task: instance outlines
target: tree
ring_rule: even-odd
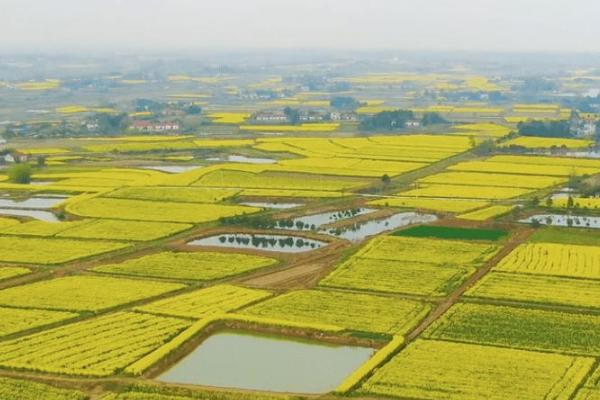
[[[359,107],[361,104],[360,102],[352,97],[344,96],[335,96],[330,101],[330,106],[337,109],[348,110],[353,110]]]
[[[31,182],[32,169],[30,165],[26,163],[18,163],[20,164],[15,164],[9,168],[8,173],[9,181],[14,183],[23,184],[27,184]]]
[[[424,114],[420,123],[424,126],[438,124],[445,124],[449,122],[449,121],[442,117],[439,113],[433,112],[428,112]]]
[[[538,197],[536,196],[534,196],[531,200],[531,204],[533,207],[537,207],[539,205],[540,201]]]
[[[136,112],[150,111],[154,113],[159,113],[163,111],[166,107],[165,103],[158,102],[154,100],[141,98],[139,99],[134,99],[133,104]]]
[[[101,113],[95,116],[98,126],[98,131],[104,134],[119,134],[125,131],[129,125],[129,119],[126,113],[115,114]]]
[[[37,167],[42,168],[46,166],[46,157],[42,155],[39,155],[36,160]]]
[[[408,121],[414,118],[414,113],[409,110],[397,110],[395,111],[383,111],[365,119],[360,124],[360,129],[364,131],[375,131],[379,130],[384,131],[394,131],[405,128]]]
[[[478,145],[476,145],[476,142],[474,138],[470,138],[472,139],[471,146],[475,145],[474,149],[473,147],[473,152],[478,155],[485,155],[489,154],[493,152],[496,146],[492,139],[487,139],[482,142]]]
[[[552,197],[548,197],[546,200],[546,206],[548,207],[552,207],[553,203],[553,201]]]
[[[569,195],[567,201],[567,208],[573,208],[574,204],[574,200],[573,200],[572,196]]]
[[[300,119],[300,112],[296,109],[294,109],[290,107],[285,107],[283,111],[288,120],[289,123],[294,124],[294,125],[299,123]]]
[[[202,110],[203,109],[199,106],[198,105],[192,104],[185,109],[186,114],[191,115],[197,115],[201,114]]]
[[[384,187],[386,187],[391,183],[391,179],[388,174],[385,174],[381,176],[381,182],[383,183]]]
[[[572,137],[571,126],[569,122],[565,120],[557,121],[546,121],[535,120],[531,121],[521,122],[517,125],[520,136],[556,137]]]

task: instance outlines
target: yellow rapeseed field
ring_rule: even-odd
[[[514,250],[494,268],[499,271],[561,276],[598,279],[600,278],[600,248],[595,246],[585,246],[569,244],[547,243],[529,243],[521,245]]]
[[[127,279],[99,276],[89,276],[70,276],[23,285],[5,289],[0,292],[0,305],[15,307],[76,311],[97,311],[142,299],[151,297],[184,288],[182,284]]]
[[[218,218],[253,213],[261,210],[257,208],[232,205],[183,203],[107,198],[94,198],[66,206],[67,211],[73,214],[88,217],[146,221],[168,222],[199,223],[217,220]]]
[[[149,352],[159,347],[190,325],[189,321],[180,319],[133,312],[121,312],[90,319],[0,343],[0,365],[10,368],[23,369],[32,371],[85,376],[109,376],[140,358]]]
[[[263,290],[249,289],[228,285],[218,285],[157,301],[141,307],[138,309],[146,312],[190,318],[204,318],[229,312],[234,311],[246,305],[271,296],[271,293]]]
[[[240,312],[244,315],[263,317],[287,321],[319,324],[323,323],[344,328],[353,331],[372,332],[388,334],[404,334],[418,323],[430,311],[430,306],[424,303],[411,300],[362,294],[324,291],[320,290],[303,290],[290,292],[250,307]],[[379,316],[374,320],[373,315]]]
[[[136,276],[145,276],[163,278],[206,281],[223,278],[244,273],[266,267],[277,263],[276,259],[253,255],[229,253],[203,252],[162,252],[138,258],[130,259],[118,264],[103,265],[93,269],[98,272]]]
[[[70,239],[21,237],[12,236],[14,237],[0,236],[0,261],[17,263],[36,264],[59,264],[100,254],[124,248],[128,246],[128,244],[111,241],[86,241]]]
[[[445,212],[465,212],[487,206],[489,202],[480,200],[460,199],[419,198],[413,197],[390,197],[368,202],[369,205],[408,208],[412,208]]]
[[[463,214],[457,216],[457,218],[470,220],[477,221],[484,221],[493,218],[501,216],[508,213],[514,209],[514,206],[494,205],[489,207]]]
[[[591,369],[595,359],[495,347],[427,340],[417,340],[377,371],[361,388],[360,392],[386,396],[448,400],[481,399],[519,399],[524,400],[545,399],[566,400],[572,395]],[[452,391],[439,389],[452,387]]]
[[[595,143],[591,140],[580,139],[558,138],[530,137],[518,137],[502,143],[502,147],[505,147],[513,145],[532,149],[539,148],[564,147],[573,149],[589,147]]]

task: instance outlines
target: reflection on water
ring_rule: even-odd
[[[223,162],[223,161],[239,163],[260,164],[272,164],[277,162],[277,160],[269,158],[265,158],[249,157],[241,155],[230,155],[225,158],[215,157],[207,158],[207,161],[219,161]]]
[[[297,253],[304,252],[319,248],[327,244],[325,242],[299,237],[287,235],[251,234],[243,234],[221,234],[195,240],[188,243],[189,245],[208,246],[248,249],[255,249],[267,251],[293,253]]]
[[[39,220],[47,222],[59,222],[58,218],[52,213],[47,211],[35,210],[20,209],[4,208],[0,208],[0,215],[23,216],[30,217]]]
[[[227,161],[232,162],[246,163],[257,164],[271,164],[276,163],[276,160],[268,158],[264,158],[248,157],[240,155],[230,155],[227,157]]]
[[[173,165],[169,166],[146,166],[142,168],[144,168],[168,173],[181,173],[200,168],[202,168],[202,166],[178,166]]]
[[[437,216],[430,214],[424,214],[413,212],[406,212],[393,215],[389,217],[382,219],[356,223],[352,225],[341,228],[329,229],[321,232],[351,241],[356,242],[361,241],[370,236],[401,227],[416,224],[429,223],[437,220]]]
[[[289,209],[299,207],[305,205],[301,203],[282,203],[260,202],[242,202],[240,204],[252,207],[271,209]]]
[[[311,215],[286,220],[276,221],[276,227],[281,229],[304,230],[315,230],[321,227],[321,226],[367,214],[376,211],[375,209],[365,208],[352,208],[354,209],[341,210]]]
[[[0,207],[5,208],[37,209],[48,209],[53,207],[64,201],[67,197],[63,196],[59,197],[53,196],[45,196],[43,197],[33,197],[21,200],[17,200],[8,198],[4,198],[0,197]]]
[[[577,215],[549,214],[538,214],[519,221],[523,223],[529,223],[565,227],[595,228],[594,229],[600,228],[600,217],[585,216]]]

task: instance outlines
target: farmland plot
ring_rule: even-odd
[[[568,399],[592,367],[595,359],[484,346],[440,341],[416,340],[381,368],[362,386],[361,391],[366,394],[374,394],[399,397],[453,400],[496,400],[513,399],[530,400],[545,399]]]
[[[294,322],[332,325],[355,331],[372,332],[384,334],[404,334],[421,320],[430,311],[430,306],[422,302],[362,294],[356,294],[315,290],[302,290],[288,293],[260,303],[243,310],[240,314]]]
[[[482,344],[497,345],[506,347],[559,352],[587,356],[600,354],[600,317],[596,315],[576,314],[523,308],[461,303],[455,305],[424,334],[427,338]]]
[[[8,279],[19,276],[25,275],[31,272],[32,271],[27,268],[19,267],[0,267],[0,281],[7,279]]]
[[[31,335],[0,343],[0,365],[5,367],[62,374],[90,376],[105,376],[112,375],[169,340],[192,323],[179,319],[132,312],[122,312],[70,324]]]
[[[138,276],[143,276],[189,280],[196,280],[205,281],[224,278],[266,267],[275,264],[277,260],[270,258],[259,256],[230,253],[204,252],[162,252],[135,259],[131,259],[118,264],[113,264],[96,267],[93,271],[108,273]]]
[[[466,212],[472,210],[481,208],[489,205],[488,201],[481,200],[463,199],[429,198],[405,197],[391,197],[372,201],[367,204],[374,205],[394,207],[412,208],[445,212]]]
[[[15,307],[81,311],[97,311],[123,304],[159,295],[185,287],[180,284],[94,276],[68,276],[0,290],[0,304]]]
[[[218,285],[157,301],[141,307],[138,309],[145,312],[189,318],[204,318],[226,313],[240,308],[246,305],[271,296],[271,293],[261,290],[249,289],[228,285]]]
[[[549,243],[528,243],[519,246],[499,263],[495,268],[498,271],[512,272],[585,278],[600,279],[600,248],[593,246],[586,246]]]
[[[341,265],[333,272],[320,282],[321,286],[358,289],[394,293],[403,293],[432,296],[441,296],[449,293],[455,288],[468,276],[475,271],[475,268],[449,267],[442,267],[436,264],[422,263],[400,260],[386,260],[358,258],[352,258]]]
[[[32,400],[46,399],[49,400],[87,400],[89,397],[81,391],[62,389],[48,385],[24,380],[2,377],[0,380],[0,398],[5,399]]]
[[[381,236],[372,240],[357,253],[356,257],[386,260],[402,260],[408,262],[432,263],[440,265],[463,265],[467,264],[480,265],[493,256],[499,249],[498,245],[485,243],[470,243],[452,240],[439,240],[424,238]]]
[[[150,187],[124,187],[103,195],[104,197],[139,200],[162,201],[192,203],[216,203],[221,201],[236,194],[238,191],[234,189],[200,188],[194,187],[168,187],[152,186]]]
[[[466,292],[466,296],[489,299],[507,300],[528,303],[554,304],[590,308],[600,308],[600,287],[597,280],[578,279],[541,275],[535,275],[512,273],[492,272],[479,281],[477,285]]]
[[[199,223],[216,220],[221,217],[228,217],[260,211],[256,208],[239,206],[212,204],[197,204],[166,202],[156,202],[152,201],[106,198],[93,198],[77,203],[68,205],[66,210],[74,214],[87,217],[106,218],[129,220],[168,222]]]
[[[0,336],[3,336],[19,332],[25,330],[66,320],[79,316],[76,313],[53,311],[38,309],[20,309],[16,308],[0,307]]]
[[[19,263],[36,264],[59,264],[108,252],[124,248],[128,246],[128,244],[109,241],[88,241],[63,239],[12,237],[0,237],[0,261]]]

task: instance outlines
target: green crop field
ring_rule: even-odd
[[[411,228],[395,232],[393,235],[397,236],[420,237],[426,237],[446,239],[467,240],[488,240],[493,241],[498,240],[506,236],[507,232],[500,230],[466,228],[462,228],[438,226],[417,226]]]

